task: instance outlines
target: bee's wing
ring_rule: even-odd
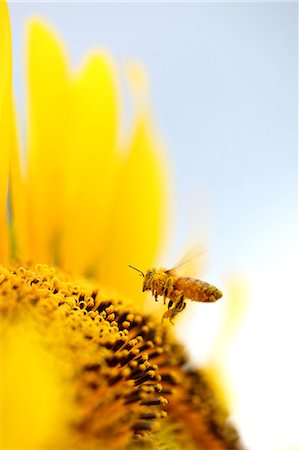
[[[187,251],[174,267],[166,272],[170,274],[175,274],[181,276],[186,276],[190,277],[195,278],[197,277],[199,272],[202,272],[203,266],[203,257],[205,250],[202,244],[199,244]]]

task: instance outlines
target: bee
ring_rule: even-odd
[[[186,305],[186,300],[188,299],[192,301],[209,303],[214,302],[222,297],[222,292],[214,286],[204,281],[197,279],[179,275],[182,268],[187,266],[191,263],[189,258],[184,257],[174,268],[168,270],[164,268],[155,269],[155,268],[150,269],[145,273],[133,266],[129,265],[129,267],[139,272],[144,277],[143,286],[143,292],[147,291],[151,291],[156,301],[158,301],[158,296],[162,296],[164,299],[164,305],[168,299],[168,310],[162,315],[162,321],[168,318],[172,324],[175,316],[185,309]]]

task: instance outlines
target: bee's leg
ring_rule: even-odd
[[[162,319],[162,324],[165,318],[166,319],[168,318],[172,325],[174,325],[173,319],[177,313],[175,309],[175,308],[168,310],[163,314]]]
[[[186,304],[184,301],[184,294],[181,294],[177,303],[176,302],[175,308],[177,312],[177,313],[181,311],[185,308]]]
[[[167,297],[168,292],[167,288],[166,288],[163,293],[164,298],[163,303],[165,306]]]
[[[156,301],[158,301],[158,295],[157,291],[154,291],[155,302]]]
[[[164,303],[165,305],[166,301],[167,297],[168,297],[169,291],[170,280],[168,279],[164,285],[163,289]]]
[[[172,307],[173,303],[173,301],[171,300],[169,300],[168,305],[168,309],[170,309]],[[165,298],[164,297],[164,299],[165,299]]]
[[[163,291],[164,299],[164,304],[166,303],[166,299],[172,297],[175,291],[174,290],[174,277],[172,277],[170,276],[167,280],[164,285]],[[173,297],[173,301],[175,302],[175,300]]]
[[[183,300],[183,298],[179,300],[175,307],[178,312],[182,310]]]

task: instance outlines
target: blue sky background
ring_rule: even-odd
[[[299,373],[292,351],[297,326],[294,317],[298,315],[296,273],[297,218],[298,76],[298,8],[296,3],[236,3],[10,3],[14,52],[15,89],[19,103],[23,104],[24,78],[23,38],[25,20],[33,14],[44,18],[57,29],[66,43],[73,63],[77,64],[88,49],[97,47],[109,50],[120,64],[137,59],[146,67],[150,77],[152,106],[157,124],[165,142],[172,173],[174,194],[174,229],[164,263],[171,264],[190,243],[189,235],[196,242],[209,235],[208,279],[222,287],[231,274],[241,273],[248,282],[250,297],[247,316],[230,364],[230,375],[236,387],[239,404],[236,408],[236,417],[246,441],[256,450],[278,450],[293,445],[296,437],[291,418],[286,425],[284,440],[280,417],[269,421],[269,430],[262,419],[271,403],[271,389],[260,403],[260,418],[256,413],[256,404],[242,391],[247,385],[238,385],[238,379],[251,379],[252,392],[259,388],[261,381],[250,372],[255,364],[264,367],[266,385],[277,364],[292,366],[294,384],[289,393],[296,404],[295,379]],[[202,308],[192,323],[179,333],[190,343],[191,353],[197,361],[204,362],[221,321],[222,304],[212,311]],[[292,410],[282,395],[280,409]],[[244,373],[239,374],[235,360],[244,367]],[[279,382],[278,375],[273,381],[272,388]],[[265,343],[265,329],[269,340]],[[252,408],[252,416],[245,415]],[[274,430],[280,425],[279,435]]]

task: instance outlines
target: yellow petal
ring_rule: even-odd
[[[30,247],[28,240],[28,187],[21,170],[19,148],[17,134],[15,114],[12,114],[12,137],[11,144],[10,167],[10,195],[12,215],[12,223],[15,249],[10,253],[19,260],[25,261],[31,258]]]
[[[45,443],[49,441],[53,444],[52,439],[53,429],[58,436],[63,424],[63,418],[66,408],[66,399],[62,397],[63,393],[59,385],[59,379],[47,350],[40,344],[40,340],[34,331],[34,325],[27,320],[22,320],[22,325],[16,323],[3,333],[2,328],[1,357],[0,391],[1,405],[1,433],[0,444],[1,448],[37,450],[43,448]]]
[[[136,297],[141,291],[141,279],[127,267],[129,263],[143,270],[149,269],[156,257],[162,241],[162,233],[165,223],[165,179],[166,175],[163,171],[162,151],[159,147],[152,131],[149,117],[145,113],[137,117],[129,153],[123,165],[115,197],[112,203],[107,232],[108,239],[106,240],[104,250],[99,265],[99,277],[102,284],[113,287],[123,293]]]
[[[163,159],[164,154],[162,146],[152,126],[149,105],[148,81],[145,70],[137,63],[130,63],[126,68],[133,98],[133,103],[135,114],[132,137],[129,146],[129,150],[123,161],[114,197],[112,201],[108,224],[106,230],[108,238],[105,242],[98,266],[98,276],[102,284],[114,288],[138,301],[144,301],[144,296],[141,292],[142,280],[128,268],[129,263],[144,271],[154,264],[164,238],[165,223],[169,212],[167,208],[167,186],[169,181],[166,170],[166,165]]]
[[[0,228],[1,232],[0,241],[0,262],[7,262],[9,251],[8,238],[7,215],[7,200],[8,182],[9,160],[10,145],[11,125],[11,114],[12,100],[11,96],[12,80],[11,55],[11,36],[8,9],[6,2],[1,2],[0,5]]]
[[[66,169],[66,193],[64,230],[62,242],[62,249],[63,267],[77,273],[92,272],[101,247],[103,242],[107,213],[115,185],[119,162],[119,157],[116,152],[119,125],[118,121],[119,109],[118,92],[116,80],[116,71],[113,63],[105,53],[94,53],[88,59],[74,80],[72,90],[71,126],[70,141],[71,155]]]
[[[248,289],[246,280],[240,276],[236,276],[227,282],[226,309],[222,327],[218,335],[212,351],[213,357],[216,359],[220,359],[225,347],[228,347],[240,325],[245,314],[248,301]]]
[[[41,262],[53,260],[54,256],[55,246],[60,235],[64,201],[64,173],[68,158],[68,146],[67,137],[70,125],[69,120],[69,87],[66,63],[66,57],[58,38],[40,21],[34,20],[29,23],[28,56],[28,71],[29,93],[28,103],[29,109],[29,162],[29,215],[30,221],[29,226],[30,234],[28,238],[30,243],[33,259]]]
[[[225,405],[231,405],[235,404],[234,388],[231,383],[227,367],[227,363],[230,345],[241,323],[245,313],[248,301],[248,289],[246,281],[241,276],[237,276],[227,282],[226,294],[224,299],[226,306],[222,327],[211,350],[209,359],[206,370],[212,383],[215,387],[218,395]]]

